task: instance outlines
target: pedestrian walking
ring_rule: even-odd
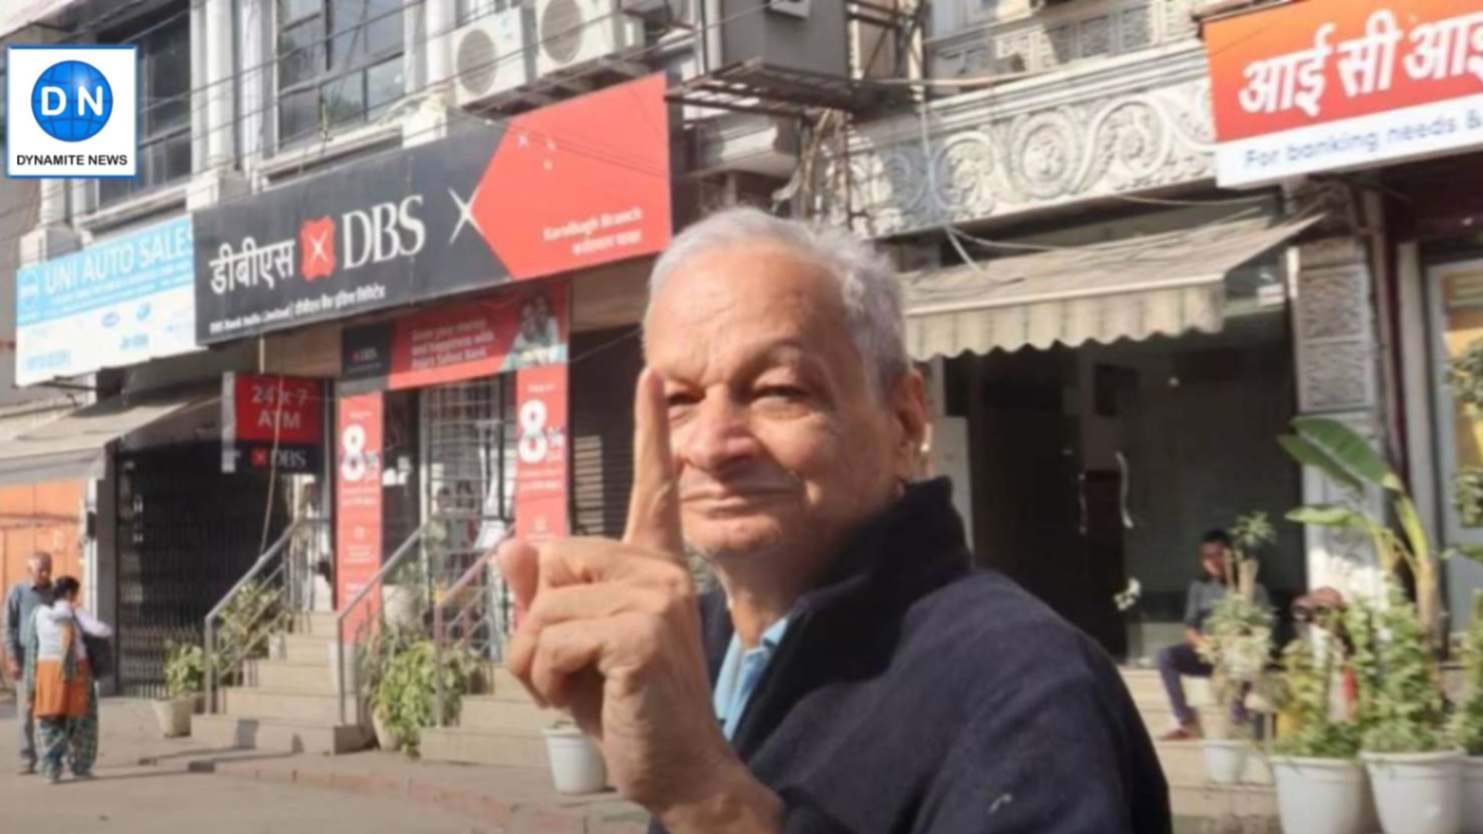
[[[91,778],[98,745],[98,714],[96,690],[89,664],[84,634],[103,638],[112,637],[111,628],[77,607],[80,585],[74,577],[58,578],[54,586],[54,600],[51,605],[37,608],[34,614],[33,642],[27,653],[29,678],[33,683],[33,708],[40,751],[39,770],[53,783],[59,782],[65,759],[75,777],[81,779]]]
[[[34,774],[37,762],[32,704],[33,685],[26,673],[28,666],[25,648],[31,641],[30,629],[34,610],[51,604],[53,599],[51,555],[38,551],[27,561],[28,575],[27,580],[17,584],[8,591],[5,601],[5,643],[7,672],[17,688],[17,720],[19,736],[20,774]]]

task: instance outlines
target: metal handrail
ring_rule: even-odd
[[[476,580],[494,570],[492,559],[494,552],[513,534],[512,525],[507,522],[505,529],[489,549],[491,555],[478,558],[454,584],[444,591],[444,598],[433,602],[433,639],[436,667],[442,669],[445,638],[444,608],[449,601],[457,600],[462,592],[472,586]],[[444,724],[446,694],[443,675],[435,675],[436,690],[435,697],[435,719],[440,726]],[[460,611],[457,619],[462,619],[473,603],[469,603]]]
[[[391,557],[384,562],[381,567],[351,599],[347,604],[336,612],[335,631],[337,645],[335,669],[336,691],[341,725],[346,723],[345,697],[347,693],[345,677],[346,645],[344,626],[347,617],[361,606],[372,590],[380,586],[385,576],[398,567],[421,540],[427,528],[434,521],[430,519],[420,525],[396,548]],[[358,666],[352,654],[351,672],[357,679],[352,681],[352,691],[356,693],[358,704],[359,694]],[[352,644],[350,648],[353,653],[356,647]]]
[[[328,522],[324,519],[298,519],[291,523],[275,541],[211,609],[204,617],[204,649],[206,672],[205,680],[207,709],[216,713],[216,701],[215,697],[220,671],[217,662],[216,621],[227,607],[244,588],[259,578],[295,537],[301,529],[320,526]],[[244,650],[237,660],[245,658],[248,651]]]

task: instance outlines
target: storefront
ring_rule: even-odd
[[[1483,19],[1448,0],[1297,3],[1218,19],[1206,25],[1216,123],[1218,172],[1222,185],[1244,187],[1304,177],[1321,180],[1348,220],[1321,246],[1308,247],[1299,257],[1314,273],[1310,289],[1332,312],[1314,311],[1307,362],[1352,365],[1351,388],[1370,387],[1378,393],[1359,407],[1336,409],[1333,414],[1374,438],[1402,474],[1438,551],[1483,542],[1475,492],[1480,424],[1475,413],[1460,406],[1448,370],[1483,338],[1476,306],[1483,283],[1483,241],[1474,229],[1483,223],[1483,153],[1483,73],[1477,72]],[[1375,591],[1373,559],[1365,542],[1339,533],[1310,531],[1310,569],[1325,583],[1360,594]],[[1483,586],[1483,566],[1455,557],[1445,567],[1446,600],[1453,629],[1466,623],[1473,590]],[[1342,500],[1341,491],[1309,472],[1304,493],[1309,500]],[[1326,343],[1322,337],[1348,319],[1357,338],[1347,343]],[[1345,563],[1368,565],[1371,577],[1340,569]],[[1365,496],[1375,512],[1385,512],[1379,495]]]
[[[642,301],[644,264],[668,243],[671,231],[669,141],[663,79],[653,76],[497,123],[468,126],[455,136],[370,159],[196,215],[198,339],[209,345],[256,339],[261,373],[327,386],[322,466],[309,477],[333,523],[333,594],[338,609],[360,594],[385,561],[408,545],[427,553],[436,584],[451,585],[511,528],[535,537],[591,528],[582,501],[603,500],[625,473],[605,446],[606,424],[595,447],[582,435],[596,408],[616,426],[628,422],[635,369],[615,384],[607,378],[637,358],[633,327]],[[623,408],[613,414],[610,388],[627,390]],[[594,367],[603,379],[587,389]]]
[[[1168,211],[1022,238],[1017,243],[1035,253],[942,268],[908,278],[906,285],[908,347],[916,360],[930,362],[940,381],[933,447],[946,441],[950,457],[961,456],[954,483],[979,562],[1002,570],[1097,639],[1115,656],[1140,658],[1177,635],[1187,584],[1197,575],[1199,538],[1210,529],[1230,527],[1239,515],[1262,511],[1275,520],[1300,500],[1299,474],[1275,441],[1296,411],[1283,245],[1313,223],[1311,217],[1284,221],[1273,201],[1237,212],[1228,207]],[[1281,603],[1305,586],[1300,534],[1289,524],[1262,554],[1262,580]],[[1143,590],[1135,612],[1119,613],[1113,597],[1135,578]]]

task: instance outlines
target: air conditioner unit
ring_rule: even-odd
[[[619,55],[644,46],[643,19],[623,11],[621,0],[538,0],[535,7],[537,48],[536,71],[541,76],[580,66],[598,59]]]
[[[523,8],[518,7],[481,18],[454,31],[450,38],[450,63],[453,69],[456,102],[460,106],[478,104],[501,93],[523,86],[532,80],[531,35],[528,14]]]
[[[679,25],[691,26],[697,22],[697,16],[694,11],[695,5],[704,0],[622,0],[622,8],[629,16],[638,16],[651,26],[664,29]]]

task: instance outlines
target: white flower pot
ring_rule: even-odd
[[[178,698],[157,699],[151,702],[162,735],[168,738],[190,735],[192,716],[199,696],[192,695]]]
[[[576,727],[566,726],[556,726],[544,730],[553,781],[557,791],[564,794],[586,794],[602,791],[606,785],[606,766],[601,752],[597,745]]]
[[[1458,834],[1461,822],[1463,756],[1461,752],[1406,754],[1362,753],[1361,758],[1370,777],[1383,834]]]
[[[373,730],[379,749],[389,752],[396,751],[401,747],[402,741],[401,735],[373,712],[372,719]]]
[[[1270,763],[1276,784],[1279,815],[1282,831],[1306,834],[1371,834],[1368,811],[1372,803],[1365,772],[1362,766],[1355,760],[1287,757],[1272,757]]]
[[[1242,781],[1251,747],[1250,742],[1242,740],[1217,740],[1212,739],[1203,741],[1203,749],[1208,779],[1217,784],[1236,784]]]
[[[1462,834],[1483,834],[1483,756],[1464,758],[1462,783],[1461,830]]]

